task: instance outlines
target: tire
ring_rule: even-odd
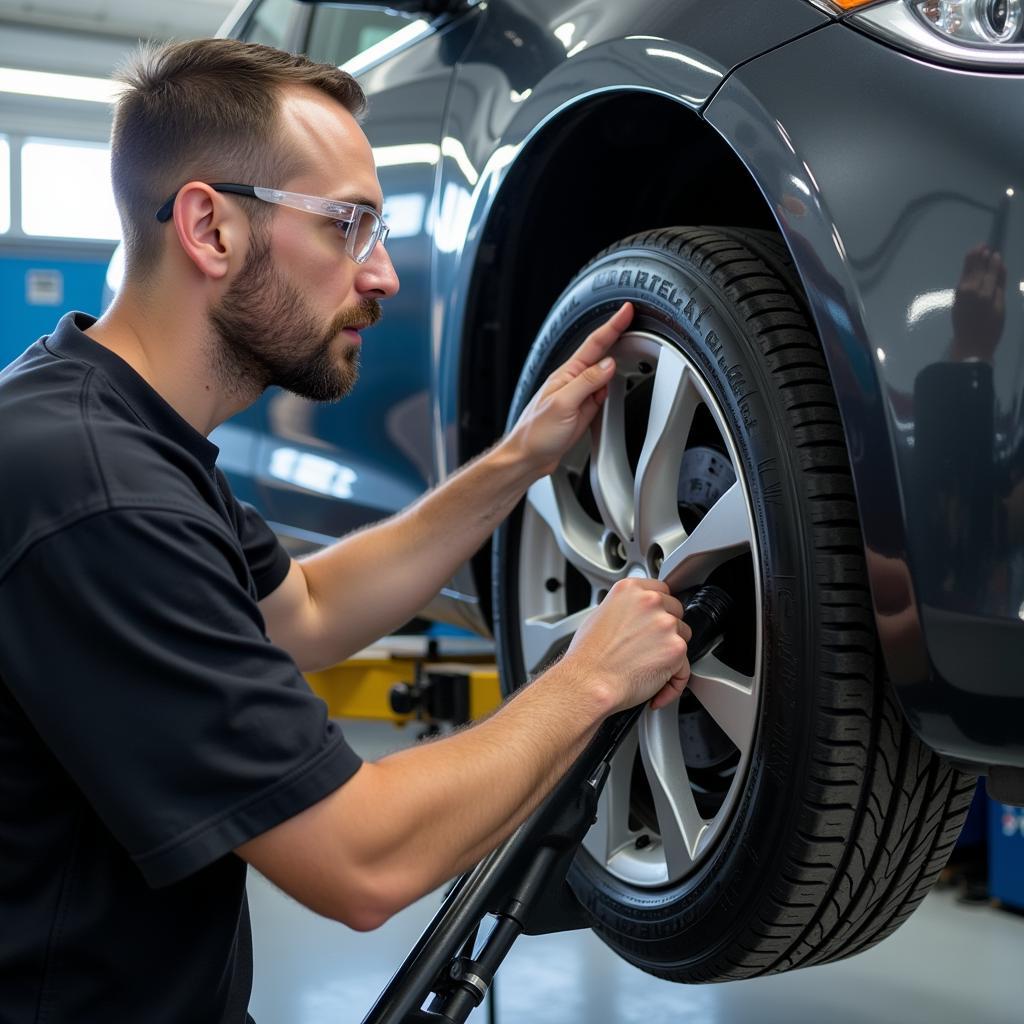
[[[513,689],[557,658],[609,583],[629,572],[664,577],[680,597],[708,579],[727,588],[738,605],[719,649],[693,667],[693,680],[676,707],[644,715],[636,744],[617,759],[593,830],[568,879],[601,939],[632,964],[663,978],[691,984],[748,978],[831,961],[865,950],[893,932],[923,900],[950,855],[972,799],[975,780],[958,772],[917,740],[903,719],[884,675],[869,595],[863,547],[843,431],[828,371],[786,248],[773,233],[725,228],[674,228],[633,236],[605,250],[586,266],[556,302],[527,358],[510,412],[510,425],[548,374],[625,299],[635,303],[635,321],[616,347],[617,367],[595,448],[587,436],[552,477],[538,483],[494,537],[495,633],[503,685]],[[678,545],[686,537],[701,537],[694,558]],[[640,474],[639,503],[632,506],[635,475]]]

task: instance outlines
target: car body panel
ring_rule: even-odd
[[[444,135],[466,160],[443,159],[438,185],[442,208],[452,212],[453,236],[437,245],[437,294],[446,305],[443,337],[435,339],[439,436],[445,440],[436,457],[442,476],[460,463],[455,426],[459,413],[458,368],[466,343],[463,319],[480,240],[502,184],[519,161],[530,159],[530,142],[569,108],[607,90],[647,90],[699,111],[736,66],[799,35],[827,24],[829,19],[800,0],[765,6],[734,0],[709,5],[700,0],[669,0],[658,3],[545,2],[541,0],[500,0],[489,5],[480,29],[460,62],[451,97]]]
[[[749,0],[629,2],[488,0],[359,76],[371,102],[366,129],[378,157],[382,187],[416,230],[393,232],[390,247],[403,287],[365,341],[361,384],[341,408],[317,408],[275,393],[226,428],[241,427],[225,456],[257,463],[256,478],[231,480],[292,538],[313,546],[399,508],[465,461],[466,357],[487,342],[472,314],[473,288],[496,233],[496,210],[512,208],[516,173],[568,132],[574,112],[608,95],[645,94],[686,115],[739,160],[764,200],[763,221],[775,220],[790,248],[821,335],[843,417],[865,540],[875,612],[887,666],[910,724],[933,749],[966,761],[1023,765],[1024,653],[1024,451],[1023,284],[1022,77],[940,68],[869,38],[804,0],[751,4]],[[985,240],[999,240],[1008,269],[1004,331],[991,359],[950,359],[950,310],[966,254]],[[463,624],[488,632],[468,563],[447,588]],[[529,196],[514,205],[516,217],[530,217]]]
[[[731,77],[705,111],[748,168],[773,208],[801,276],[825,347],[845,426],[868,557],[876,614],[891,676],[912,726],[934,749],[956,756],[1024,765],[1024,621],[1024,508],[1007,506],[1024,468],[1024,174],[1019,140],[1024,136],[1024,77],[940,69],[836,25],[754,61]],[[953,297],[969,250],[1000,236],[1006,268],[1005,319],[993,355],[966,362],[951,359]],[[976,338],[992,330],[980,309],[969,327]],[[943,132],[936,131],[936,111],[944,111]]]

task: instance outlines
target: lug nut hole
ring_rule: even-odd
[[[660,546],[656,544],[650,548],[647,557],[649,570],[651,577],[658,578],[664,559],[664,554]]]
[[[625,545],[621,539],[614,534],[610,533],[604,539],[605,553],[609,563],[614,569],[621,569],[626,565],[627,557],[627,553]]]

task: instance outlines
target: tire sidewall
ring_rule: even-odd
[[[543,380],[627,299],[636,307],[631,329],[649,331],[679,347],[699,371],[728,423],[753,515],[760,572],[762,626],[760,711],[745,785],[726,830],[699,868],[683,881],[660,889],[642,889],[608,875],[584,851],[576,860],[569,879],[603,938],[641,964],[652,954],[652,967],[666,966],[652,946],[669,939],[679,964],[707,961],[748,923],[769,887],[787,838],[796,827],[811,732],[811,710],[818,681],[810,639],[817,631],[809,509],[796,484],[799,465],[782,401],[754,337],[749,335],[728,287],[685,257],[656,247],[625,243],[594,260],[562,294],[544,323],[524,365],[508,418],[511,426]],[[495,635],[502,680],[525,680],[518,635],[518,540],[522,513],[521,506],[498,530],[494,543]]]

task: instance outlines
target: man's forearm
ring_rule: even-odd
[[[379,831],[361,833],[356,857],[370,866],[400,907],[407,904],[473,864],[507,837],[550,790],[583,749],[610,708],[607,688],[579,677],[577,666],[561,662],[486,721],[446,739],[402,751],[364,768],[341,792],[352,801],[351,820],[368,820],[372,808]]]
[[[471,557],[519,501],[537,474],[508,444],[499,444],[397,515],[346,538],[301,562],[310,597],[316,610],[317,640],[315,663],[332,665],[408,621],[432,600],[461,564]]]

